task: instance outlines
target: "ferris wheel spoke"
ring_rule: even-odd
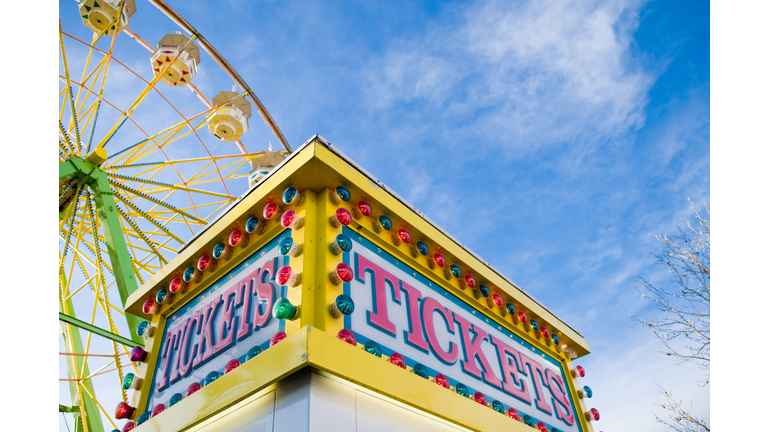
[[[118,212],[124,221],[128,223],[134,230],[138,235],[157,256],[164,264],[168,264],[168,260],[156,249],[152,243],[134,221],[130,219],[120,207],[116,205]],[[135,251],[133,256],[136,256]],[[128,244],[132,247],[132,245]]]
[[[115,193],[114,196],[131,208],[145,219],[150,222],[162,231],[168,235],[181,244],[185,242],[166,228],[159,222],[149,215],[141,210],[127,198],[123,197],[120,193]]]
[[[70,139],[68,134],[65,130],[63,125],[60,120],[59,122],[60,130],[62,136],[65,138],[68,150],[70,154],[75,154],[74,146]]]
[[[112,426],[116,429],[118,429],[117,425],[115,424],[110,415],[104,409],[85,384],[78,378],[78,387],[83,389],[88,395],[96,404],[100,410],[109,421]]]
[[[238,198],[226,194],[191,188],[178,185],[174,185],[157,181],[130,176],[122,175],[114,173],[108,173],[109,177],[138,182],[153,185],[163,186],[161,188],[142,191],[148,194],[165,192],[170,189],[198,193],[217,197],[230,199],[233,200]]]
[[[135,189],[114,180],[110,179],[109,182],[112,185],[159,205],[169,209],[173,211],[179,211],[182,215],[199,223],[204,224],[209,223],[205,220],[200,218],[179,210],[175,207],[169,204],[143,193]]]
[[[69,68],[68,66],[65,47],[61,25],[61,20],[59,20],[59,35],[62,58],[64,67],[70,104],[71,113],[75,128],[76,139],[78,154],[80,156],[82,143],[81,145],[80,133],[77,121],[77,113],[76,113],[74,97],[70,80]]]

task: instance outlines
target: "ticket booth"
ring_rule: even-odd
[[[125,377],[133,393],[131,403],[118,406],[115,415],[138,431],[457,431],[591,431],[600,414],[587,403],[593,391],[576,380],[585,376],[584,369],[571,362],[590,351],[581,335],[320,136],[315,136],[287,158],[181,250],[179,255],[129,298],[125,310],[146,320],[138,329],[146,338],[145,351],[137,347],[131,356],[141,362],[140,373]]]

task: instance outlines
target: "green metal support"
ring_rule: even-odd
[[[104,240],[107,245],[108,254],[116,282],[122,305],[124,306],[128,296],[138,288],[136,277],[123,233],[110,185],[106,173],[93,163],[78,157],[73,157],[59,164],[59,182],[70,179],[77,181],[91,190],[96,206],[96,210],[103,232]],[[83,328],[121,343],[132,346],[143,346],[142,338],[134,332],[140,322],[140,318],[125,312],[131,340],[116,335],[73,318],[70,314],[74,314],[74,308],[70,298],[60,304],[61,332],[66,336],[66,326],[69,326],[70,341],[73,352],[83,352],[83,345],[77,327]],[[95,402],[85,391],[81,391],[86,418],[80,418],[79,413],[75,413],[76,431],[83,431],[85,426],[88,432],[104,432],[100,411]],[[81,377],[90,375],[85,357],[69,355],[67,361],[70,378],[75,378],[74,371],[82,371]],[[77,403],[77,382],[70,380],[70,389],[73,403]],[[87,380],[83,384],[91,394],[95,395],[91,381]]]
[[[108,331],[92,325],[68,315],[60,312],[59,315],[59,320],[73,325],[95,334],[97,334],[118,343],[132,347],[138,346],[143,348],[143,344],[138,344],[134,341],[115,334]]]
[[[104,432],[104,430],[99,409],[95,402],[85,391],[81,389],[80,394],[82,395],[84,408],[86,415],[85,422],[88,432]],[[66,356],[68,375],[71,380],[77,378],[74,371],[81,371],[80,377],[90,376],[90,372],[86,363],[86,357],[78,356]],[[68,327],[72,352],[83,352],[83,346],[78,329],[61,321],[61,330],[65,341]],[[72,403],[77,404],[79,400],[77,389],[78,381],[69,381],[69,385]],[[75,428],[75,432],[79,432],[83,431],[83,422],[79,412],[74,414],[76,423]],[[67,312],[73,311],[73,307],[71,299],[66,299],[59,307],[62,314],[62,309]],[[88,380],[82,383],[88,390],[90,394],[95,395],[92,381]],[[63,284],[66,285],[66,277],[62,275]]]
[[[80,180],[91,189],[95,200],[97,213],[103,230],[104,237],[122,305],[124,305],[129,295],[137,289],[138,285],[125,240],[110,185],[106,173],[97,166],[79,157],[73,157],[59,164],[59,177],[60,181],[67,177]],[[125,313],[129,329],[136,329],[141,320],[132,314]],[[131,338],[137,344],[142,344],[141,338],[131,331]]]

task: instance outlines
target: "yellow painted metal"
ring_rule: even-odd
[[[323,291],[316,269],[317,257],[322,255],[322,242],[318,235],[318,226],[315,221],[319,212],[318,195],[309,189],[302,192],[304,199],[305,219],[302,228],[302,236],[292,233],[293,241],[299,241],[302,246],[301,258],[303,271],[301,291],[301,308],[300,327],[314,325],[322,320],[321,310],[318,308],[319,298]]]
[[[167,413],[153,418],[142,425],[148,431],[158,431],[183,430],[214,415],[226,415],[228,410],[245,399],[272,389],[283,379],[303,368],[308,367],[325,374],[329,374],[467,429],[475,431],[502,430],[516,432],[527,432],[533,430],[521,422],[509,418],[506,414],[498,413],[450,390],[440,387],[431,380],[427,380],[389,363],[384,357],[378,358],[364,351],[361,346],[353,347],[330,334],[311,327],[304,327],[281,342],[173,406]],[[584,431],[592,432],[591,424],[584,425]],[[584,424],[582,412],[580,419]]]
[[[184,429],[224,410],[253,395],[266,390],[273,389],[280,380],[308,365],[307,340],[310,328],[305,328],[293,334],[265,352],[244,363],[230,373],[226,374],[170,408],[165,414],[154,417],[142,425],[142,431],[176,431]]]
[[[291,266],[303,276],[300,285],[288,290],[289,301],[301,307],[299,319],[286,322],[287,339],[173,407],[174,414],[158,416],[146,424],[148,430],[176,430],[202,420],[264,389],[302,367],[310,367],[338,377],[471,430],[531,430],[526,426],[388,363],[334,338],[343,325],[343,319],[333,319],[328,308],[344,289],[329,282],[329,274],[343,258],[330,253],[329,245],[342,230],[331,226],[327,218],[342,206],[352,213],[358,200],[364,199],[374,207],[374,216],[384,213],[393,220],[393,230],[376,233],[372,226],[373,218],[353,219],[350,228],[430,279],[496,322],[560,361],[565,372],[572,368],[567,356],[519,323],[515,323],[484,298],[476,299],[469,288],[463,289],[455,278],[447,278],[441,268],[430,269],[426,257],[412,254],[408,244],[395,245],[390,237],[397,228],[406,227],[411,233],[413,243],[422,240],[436,246],[449,262],[454,262],[496,291],[511,297],[517,306],[547,325],[580,356],[590,352],[586,341],[577,333],[446,235],[319,142],[313,142],[299,150],[276,172],[264,180],[200,235],[167,265],[158,271],[127,300],[126,311],[152,320],[158,340],[148,339],[147,345],[151,360],[141,366],[140,376],[151,383],[165,318],[283,231],[279,221],[267,221],[265,231],[259,236],[253,235],[245,248],[237,248],[230,259],[217,266],[214,272],[206,272],[198,283],[193,284],[170,305],[164,305],[159,314],[149,317],[142,313],[141,305],[197,259],[204,252],[210,252],[215,244],[225,239],[234,227],[242,228],[248,217],[260,215],[268,202],[277,202],[283,211],[293,208],[304,221],[301,227],[292,231],[293,240],[303,247],[299,256],[291,258]],[[577,411],[575,415],[585,432],[593,429],[583,416],[587,408],[577,394],[578,384],[567,372],[565,377]],[[284,206],[280,195],[291,185],[305,196],[301,206]],[[340,184],[350,189],[353,198],[349,203],[333,204],[329,198],[331,191]],[[136,391],[132,403],[141,412],[148,398],[147,391]]]
[[[179,276],[186,266],[190,265],[200,252],[206,248],[210,249],[223,238],[223,232],[228,228],[235,225],[244,223],[250,215],[256,215],[262,217],[260,213],[266,203],[272,201],[278,202],[283,189],[288,187],[285,177],[273,176],[263,181],[258,188],[253,191],[236,204],[237,210],[228,212],[215,222],[167,265],[154,274],[151,278],[128,298],[125,306],[125,310],[136,315],[151,318],[141,312],[141,307],[144,301],[152,296],[160,286],[165,286],[174,277]],[[293,172],[312,158],[311,152],[303,152],[294,156],[283,168]],[[270,230],[277,228],[282,229],[278,221],[268,222],[264,233],[261,237],[268,236]],[[245,249],[254,251],[257,243],[251,240]],[[181,306],[185,302],[177,300],[173,307]],[[218,266],[216,270],[212,275],[223,274]],[[234,255],[228,262],[236,261],[238,255]],[[191,298],[189,289],[183,298]],[[205,276],[200,283],[205,283]],[[261,245],[266,243],[257,242]]]

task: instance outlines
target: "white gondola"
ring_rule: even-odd
[[[78,4],[83,22],[89,28],[98,34],[104,34],[108,36],[112,36],[121,32],[128,24],[132,15],[136,12],[135,0],[124,0],[125,3],[119,20],[116,20],[120,6],[121,0],[80,0]]]
[[[201,62],[199,48],[185,36],[180,34],[166,34],[158,44],[158,48],[154,53],[150,59],[154,75],[156,76],[160,73],[170,64],[171,64],[163,74],[160,80],[170,86],[183,86],[190,82],[197,72],[197,65]]]
[[[251,115],[251,106],[244,96],[238,97],[239,93],[226,91],[222,91],[211,101],[214,106],[218,105],[230,99],[235,98],[225,105],[216,110],[215,114],[209,119],[209,129],[212,134],[223,141],[235,141],[241,138],[248,130],[248,119]]]

